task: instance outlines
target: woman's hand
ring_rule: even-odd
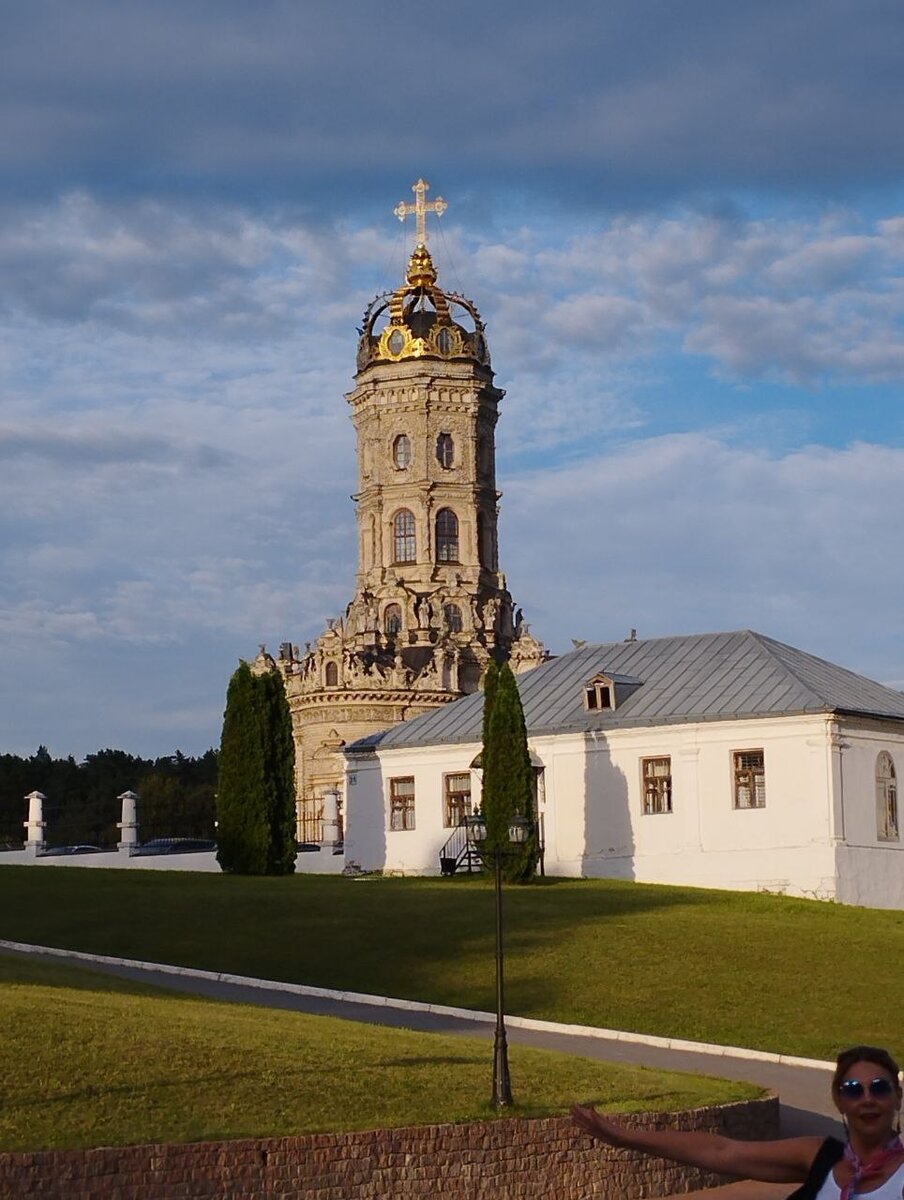
[[[571,1107],[571,1115],[574,1122],[585,1132],[609,1145],[616,1147],[624,1147],[628,1145],[627,1131],[621,1126],[598,1113],[592,1105],[585,1106],[576,1104]]]

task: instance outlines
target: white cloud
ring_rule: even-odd
[[[228,671],[261,640],[306,642],[351,598],[355,568],[355,440],[343,395],[353,380],[356,323],[370,295],[398,282],[405,251],[369,226],[341,233],[306,222],[296,213],[199,204],[107,203],[81,192],[54,204],[9,212],[0,237],[0,581],[0,648],[8,665],[0,699],[18,719],[24,750],[68,728],[80,753],[119,737],[148,752],[181,743],[177,713],[219,712]],[[536,632],[561,649],[569,639],[750,624],[884,677],[904,674],[904,651],[889,645],[902,569],[887,553],[902,503],[900,451],[872,446],[769,452],[771,429],[781,423],[799,444],[808,427],[795,410],[823,404],[800,390],[782,401],[788,417],[759,410],[757,391],[745,393],[745,416],[723,414],[723,397],[764,377],[853,384],[902,377],[902,217],[865,225],[837,212],[809,222],[687,214],[636,217],[582,230],[518,227],[475,247],[451,224],[435,248],[443,282],[472,294],[486,317],[499,383],[507,389],[499,427],[503,567]],[[708,368],[731,376],[714,400],[695,409],[693,391]],[[54,680],[18,704],[23,678]],[[673,429],[724,427],[724,433],[654,436]],[[863,585],[881,559],[884,586]],[[666,392],[669,404],[655,417],[650,396]],[[673,368],[698,375],[672,383]],[[463,281],[449,261],[469,264]],[[678,355],[682,344],[702,361]]]
[[[879,678],[899,677],[904,669],[904,638],[899,635],[899,597],[904,591],[904,562],[898,554],[900,513],[904,508],[904,450],[862,443],[840,451],[812,446],[783,456],[745,450],[699,433],[632,442],[616,453],[597,455],[567,469],[531,472],[507,483],[501,550],[511,585],[537,633],[562,650],[572,637],[615,641],[635,626],[642,637],[752,627]]]

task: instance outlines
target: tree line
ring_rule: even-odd
[[[129,789],[139,794],[139,834],[142,841],[161,836],[214,837],[219,752],[212,748],[196,758],[180,752],[150,760],[116,749],[102,749],[78,763],[72,756],[55,760],[43,745],[30,758],[9,754],[0,755],[0,843],[14,845],[23,842],[27,805],[24,796],[36,789],[47,797],[44,807],[45,837],[48,845],[91,844],[112,848],[119,840],[117,824],[121,817],[118,795]]]
[[[292,874],[295,856],[295,767],[291,717],[281,675],[274,671],[258,676],[243,661],[230,679],[220,751],[211,749],[196,759],[180,753],[151,760],[107,748],[76,762],[75,758],[54,759],[43,745],[30,758],[0,754],[0,844],[22,844],[27,809],[26,794],[36,789],[44,794],[45,841],[51,846],[83,843],[113,847],[119,840],[120,794],[128,789],[138,793],[139,836],[142,841],[164,836],[218,838],[218,859],[223,870],[239,874]],[[483,744],[483,812],[487,827],[487,850],[504,852],[506,878],[525,882],[536,873],[538,846],[533,776],[519,691],[511,667],[491,660],[484,681]],[[526,820],[527,840],[516,848],[509,845],[508,828],[516,815]]]

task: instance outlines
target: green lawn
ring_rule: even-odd
[[[904,975],[904,914],[763,895],[603,881],[557,881],[506,889],[507,1005],[511,1013],[830,1058],[842,1046],[866,1040],[904,1051],[904,1026],[897,988]],[[491,886],[483,880],[297,877],[269,879],[163,872],[107,871],[72,868],[0,867],[0,936],[16,940],[489,1010],[493,1008],[493,906]]]
[[[0,1055],[4,1100],[0,1116],[0,1149],[11,1150],[196,1140],[384,1127],[490,1117],[491,1043],[472,1039],[442,1037],[274,1010],[188,998],[65,967],[51,967],[0,954]],[[592,1099],[614,1111],[682,1108],[755,1096],[757,1089],[726,1081],[598,1063],[515,1046],[509,1052],[519,1115],[563,1111],[574,1098]]]

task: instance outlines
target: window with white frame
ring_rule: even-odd
[[[457,515],[450,509],[444,508],[437,513],[436,522],[436,556],[438,562],[459,562],[459,527]]]
[[[765,808],[765,762],[763,749],[751,749],[733,752],[733,800],[735,809]]]
[[[671,759],[667,757],[647,758],[642,760],[643,790],[643,811],[645,815],[672,813],[672,792]]]
[[[415,826],[415,784],[414,777],[399,777],[390,779],[390,805],[389,824],[390,830],[395,831],[413,830]]]
[[[471,815],[471,776],[469,772],[444,775],[444,825],[448,828],[453,828],[462,824],[465,818]]]
[[[887,751],[879,752],[876,763],[877,838],[883,841],[899,841],[899,832],[897,806],[896,773],[893,759]]]
[[[585,707],[590,711],[613,709],[612,698],[613,689],[610,681],[602,678],[591,682],[586,686],[584,699]]]
[[[400,563],[416,562],[416,545],[415,519],[412,511],[405,509],[400,509],[393,518],[394,563]]]

